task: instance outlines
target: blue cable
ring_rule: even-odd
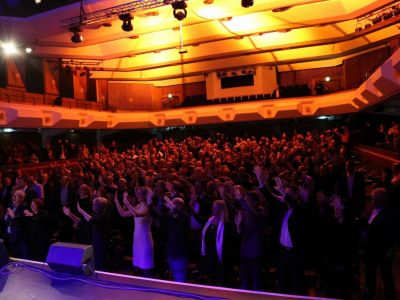
[[[92,285],[103,288],[114,290],[134,291],[152,293],[156,293],[171,296],[182,298],[189,298],[199,300],[227,300],[228,298],[213,297],[209,296],[204,296],[196,294],[167,290],[134,286],[118,284],[107,282],[102,283],[98,281],[98,282],[77,276],[65,276],[67,277],[53,275],[57,273],[40,269],[35,267],[20,263],[16,262],[11,262],[0,269],[0,275],[12,274],[18,271],[18,268],[23,268],[35,272],[42,274],[52,279],[62,281],[77,281]]]

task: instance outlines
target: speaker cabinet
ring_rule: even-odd
[[[94,262],[93,247],[90,245],[77,244],[58,242],[51,245],[47,256],[46,261],[52,270],[57,272],[73,274],[84,274],[89,275],[93,273],[94,269]]]

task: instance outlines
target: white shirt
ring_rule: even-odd
[[[376,217],[382,210],[382,208],[377,208],[373,210],[369,218],[368,223],[369,224],[371,224]]]
[[[282,224],[280,236],[280,244],[285,247],[288,248],[293,248],[288,225],[288,221],[292,212],[293,212],[293,209],[289,206],[287,210],[283,219]]]

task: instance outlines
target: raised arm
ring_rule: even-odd
[[[129,217],[133,216],[133,213],[131,211],[127,210],[124,209],[119,202],[118,197],[117,190],[115,193],[114,200],[118,211],[121,217]],[[125,197],[127,200],[127,192],[125,192],[123,196],[125,203]]]
[[[148,206],[146,203],[145,207],[142,208],[144,209],[139,209],[132,206],[128,199],[124,197],[123,199],[124,203],[128,210],[133,216],[138,217],[143,217],[148,215]]]
[[[75,223],[78,223],[82,220],[74,214],[73,214],[69,208],[69,207],[64,206],[63,209],[63,213],[67,216]]]
[[[88,221],[93,217],[90,215],[84,210],[80,207],[79,203],[77,203],[77,210],[83,217],[86,221]]]

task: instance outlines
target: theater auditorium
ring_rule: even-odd
[[[0,299],[200,299],[204,300],[277,299],[315,299],[396,300],[400,292],[400,1],[384,0],[7,0],[0,1]]]

